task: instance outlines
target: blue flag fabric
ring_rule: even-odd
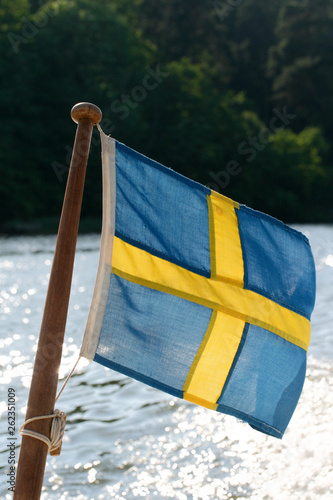
[[[81,352],[85,357],[173,395],[214,410],[240,418],[264,433],[281,439],[295,409],[304,383],[306,367],[306,354],[310,339],[310,317],[315,303],[315,267],[307,237],[277,220],[239,204],[145,157],[101,133],[103,156],[103,224],[100,259],[95,288]]]

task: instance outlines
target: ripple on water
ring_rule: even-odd
[[[230,499],[273,500],[328,500],[333,498],[333,423],[333,360],[332,329],[333,319],[332,296],[333,270],[330,257],[333,253],[333,228],[308,226],[307,231],[313,248],[317,267],[317,302],[312,324],[313,330],[306,382],[299,404],[282,441],[263,435],[237,420],[176,399],[93,363],[82,360],[57,404],[67,415],[66,432],[61,457],[48,457],[42,499],[69,499],[84,500],[118,498]],[[23,422],[34,357],[52,257],[54,238],[6,239],[5,249],[1,244],[0,271],[1,287],[0,300],[1,350],[0,367],[1,394],[0,403],[0,431],[2,437],[7,437],[5,393],[10,385],[15,388],[17,397],[17,427]],[[86,236],[79,239],[68,318],[59,387],[77,359],[94,283],[98,259],[99,237]],[[0,497],[9,498],[3,473],[0,479]],[[11,309],[4,313],[3,306]],[[3,457],[7,452],[3,444]]]

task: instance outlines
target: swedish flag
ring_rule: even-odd
[[[315,303],[315,268],[310,246],[305,236],[275,219],[241,205],[149,159],[102,134],[103,160],[103,223],[100,259],[94,294],[81,352],[86,357],[173,395],[214,410],[240,418],[264,433],[281,438],[295,409],[304,383],[306,367],[306,354],[310,339],[310,317]]]

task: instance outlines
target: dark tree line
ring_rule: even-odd
[[[72,105],[83,100],[94,102],[103,110],[103,130],[129,146],[230,197],[289,222],[332,222],[333,152],[331,146],[333,124],[333,0],[191,0],[55,0],[0,0],[0,196],[2,227],[42,218],[59,217],[75,127],[69,116]],[[101,197],[100,145],[95,131],[89,163],[82,217],[100,217]]]

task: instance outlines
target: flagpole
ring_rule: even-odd
[[[29,396],[26,415],[26,420],[39,416],[53,414],[55,402],[68,307],[74,262],[76,244],[84,186],[86,168],[90,146],[93,126],[101,121],[102,113],[98,107],[89,103],[79,103],[72,108],[71,116],[77,127],[74,145],[58,232],[54,256],[44,310]],[[24,435],[22,439],[15,486],[14,500],[36,500],[40,498],[48,449],[45,443],[33,437]],[[52,419],[44,419],[28,424],[26,428],[50,437]]]

